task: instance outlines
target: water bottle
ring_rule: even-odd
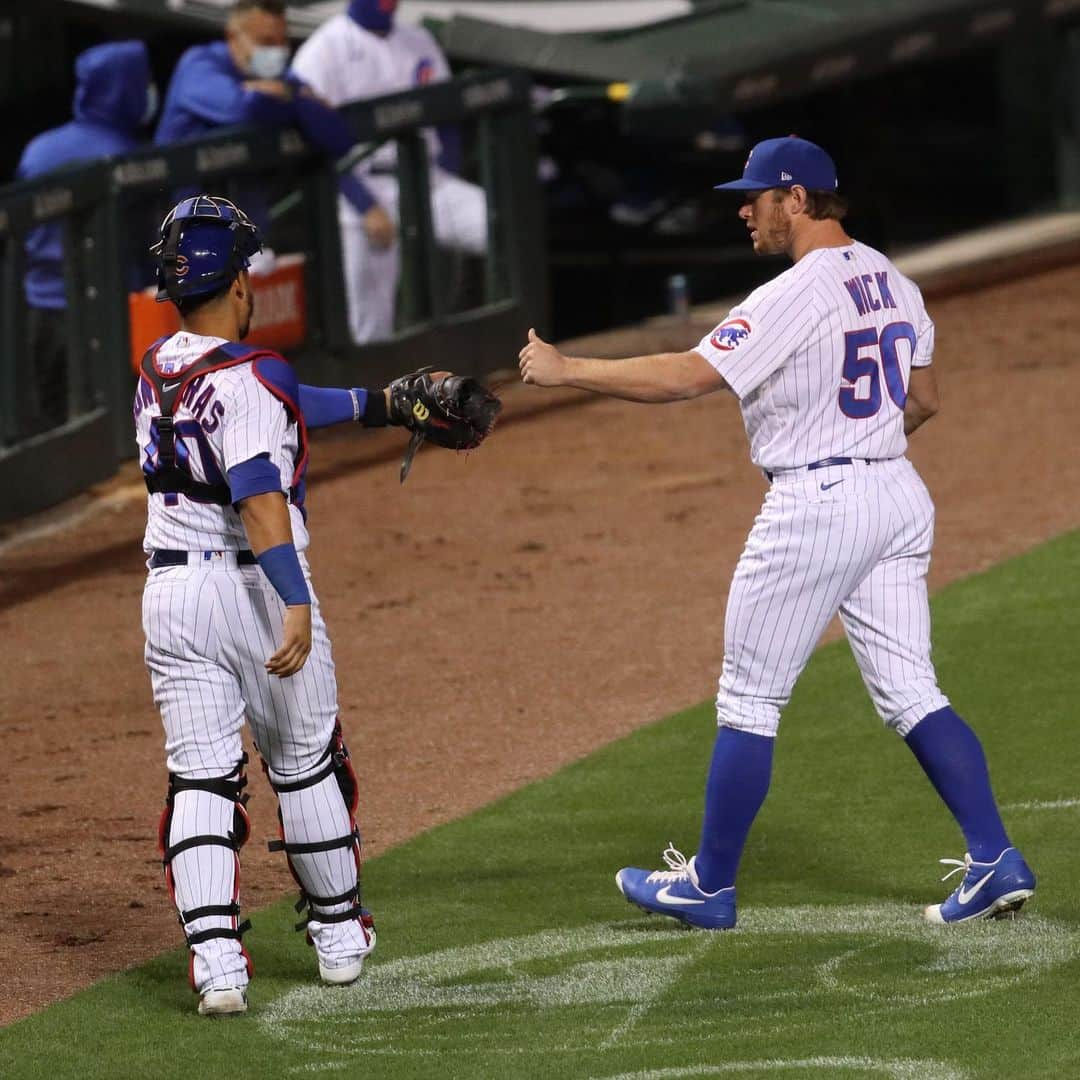
[[[689,287],[687,275],[679,273],[671,275],[668,279],[669,310],[671,315],[681,320],[687,320],[689,316]]]

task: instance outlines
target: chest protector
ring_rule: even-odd
[[[212,484],[195,480],[191,473],[177,463],[174,419],[173,414],[192,380],[208,373],[250,362],[259,352],[234,357],[218,347],[201,357],[181,373],[165,376],[157,370],[155,360],[158,349],[156,344],[145,353],[140,366],[142,376],[152,388],[160,407],[161,415],[150,420],[151,431],[157,446],[157,467],[152,474],[143,474],[149,493],[180,494],[221,506],[231,505],[232,500],[228,483]]]

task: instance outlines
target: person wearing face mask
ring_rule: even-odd
[[[300,88],[284,79],[289,57],[289,49],[283,0],[238,0],[229,12],[224,40],[192,47],[183,53],[170,80],[154,142],[163,145],[194,138],[222,126],[249,123],[290,124],[294,119],[291,104]]]
[[[192,47],[183,53],[170,80],[154,140],[160,146],[198,137],[222,126],[253,124],[280,127],[296,126],[313,146],[335,159],[347,153],[355,141],[347,122],[292,73],[287,71],[290,53],[284,0],[236,0],[229,11],[224,40]],[[364,213],[372,206],[375,200],[360,180],[348,176],[341,179],[342,196]],[[269,225],[266,198],[248,187],[243,199],[254,222],[265,233]]]
[[[351,0],[346,11],[327,20],[299,47],[290,69],[332,107],[404,91],[449,78],[449,64],[432,35],[426,29],[396,21],[397,0]],[[359,343],[387,338],[393,334],[399,262],[397,234],[399,192],[396,171],[396,146],[390,143],[355,168],[352,175],[372,194],[375,203],[365,211],[354,200],[338,199],[349,323],[353,339]],[[452,132],[426,132],[431,160],[430,179],[433,224],[437,240],[443,245],[472,254],[483,254],[487,247],[487,209],[484,189],[453,174],[453,160],[456,156],[456,139]]]
[[[97,45],[78,55],[75,66],[76,86],[72,121],[38,135],[26,145],[16,171],[16,179],[29,180],[75,164],[128,153],[142,142],[140,131],[152,120],[158,99],[144,42],[131,40]],[[26,400],[19,403],[21,434],[28,435],[62,425],[68,417],[67,299],[65,290],[63,224],[57,220],[38,226],[27,235],[24,289],[28,310],[29,351],[33,359],[33,378],[28,381]]]

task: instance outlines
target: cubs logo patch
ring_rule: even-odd
[[[176,277],[183,278],[189,273],[189,265],[187,257],[182,254],[176,255],[175,272]]]
[[[734,318],[726,321],[716,328],[710,338],[710,344],[719,351],[725,352],[734,350],[738,345],[750,335],[751,329],[749,322],[742,318]]]
[[[418,86],[424,86],[430,84],[433,80],[435,75],[434,62],[429,58],[424,58],[419,61],[416,67],[414,75],[414,83]]]

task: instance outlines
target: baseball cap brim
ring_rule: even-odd
[[[744,177],[737,180],[714,186],[714,190],[735,190],[739,191],[756,190],[765,190],[776,187],[788,186],[789,185],[778,184],[765,180]]]

